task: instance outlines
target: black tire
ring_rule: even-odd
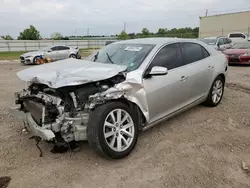
[[[78,57],[74,54],[72,54],[68,57],[71,58],[77,59],[76,58]]]
[[[99,154],[100,156],[108,158],[116,159],[120,159],[125,157],[129,155],[134,148],[137,142],[138,136],[138,118],[134,112],[133,114],[131,108],[124,104],[125,103],[117,102],[110,102],[105,104],[104,104],[96,108],[90,116],[87,132],[88,141],[91,148]],[[109,113],[116,109],[121,109],[127,112],[131,117],[134,124],[134,137],[131,142],[130,146],[125,150],[121,152],[116,151],[112,149],[109,146],[106,141],[103,130],[105,120]]]
[[[33,64],[37,64],[36,63],[38,56],[37,56],[33,58]]]
[[[209,92],[209,94],[205,102],[204,103],[205,106],[214,107],[215,107],[220,104],[221,101],[223,97],[224,93],[225,80],[224,79],[222,76],[218,76],[214,81]],[[218,102],[214,102],[212,98],[213,88],[215,84],[219,79],[222,83],[222,94],[220,100]]]

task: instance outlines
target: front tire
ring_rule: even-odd
[[[90,116],[87,134],[90,147],[96,151],[99,155],[110,158],[115,159],[120,159],[125,157],[129,155],[134,148],[137,142],[138,136],[138,130],[137,117],[128,106],[120,102],[111,102],[102,105],[96,108]]]
[[[76,58],[78,57],[74,54],[72,54],[68,57],[71,58],[77,59]]]
[[[222,76],[218,76],[213,83],[208,96],[206,101],[205,101],[204,105],[212,107],[216,107],[221,101],[223,97],[224,91],[225,81]]]
[[[38,65],[38,56],[35,56],[33,59],[33,64]]]

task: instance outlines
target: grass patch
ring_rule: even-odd
[[[24,53],[26,53],[22,51],[20,52],[0,52],[0,60],[15,60],[19,59],[19,56],[23,54]]]
[[[87,57],[93,53],[94,52],[98,50],[98,48],[91,48],[87,49],[80,49],[79,54],[80,52],[81,57]]]

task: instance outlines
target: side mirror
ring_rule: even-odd
[[[147,74],[150,76],[155,76],[166,75],[168,73],[168,69],[164,67],[160,66],[155,66],[153,67],[152,67],[151,71]]]
[[[48,50],[46,51],[48,52],[52,52],[52,50],[50,49]]]

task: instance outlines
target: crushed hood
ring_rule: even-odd
[[[127,67],[113,64],[108,64],[93,62],[84,60],[80,60],[69,58],[71,59],[67,59],[47,64],[37,66],[26,69],[17,73],[18,76],[21,80],[29,82],[45,84],[52,88],[58,88],[66,86],[70,86],[79,85],[96,81],[104,80],[112,77],[116,75],[121,72],[126,70]]]

